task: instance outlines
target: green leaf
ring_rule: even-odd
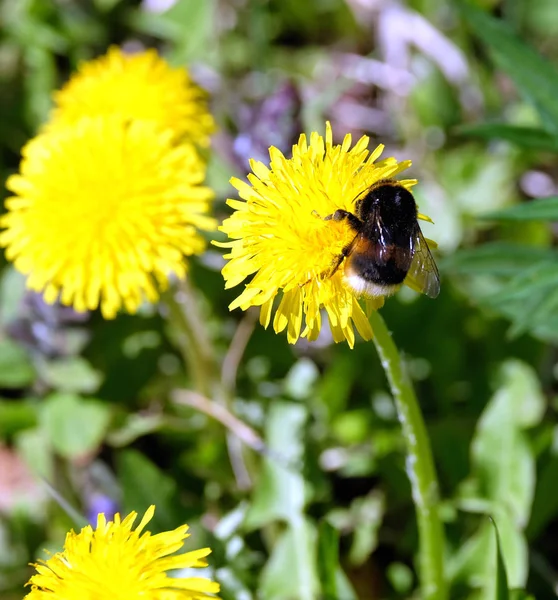
[[[350,509],[354,522],[354,534],[352,543],[349,554],[349,560],[352,565],[363,565],[377,547],[380,528],[383,522],[384,516],[386,510],[384,497],[380,492],[372,492],[365,496],[356,498],[352,503]]]
[[[0,439],[5,439],[10,436],[21,430],[30,428],[35,426],[37,422],[36,405],[29,401],[24,400],[12,401],[0,399]]]
[[[547,221],[558,221],[558,196],[542,198],[532,200],[503,210],[480,215],[484,219],[514,221],[534,221],[538,220]]]
[[[134,510],[140,514],[146,510],[150,505],[155,504],[157,508],[155,513],[154,520],[160,530],[175,528],[177,520],[177,485],[174,479],[163,472],[152,462],[141,453],[135,450],[126,450],[117,455],[117,467],[118,479],[122,484],[124,514]]]
[[[543,289],[539,288],[539,293],[535,294],[531,297],[527,296],[526,300],[523,304],[523,311],[520,311],[516,316],[509,331],[509,336],[514,337],[526,332],[530,329],[534,329],[540,325],[545,326],[553,316],[555,317],[558,313],[558,290],[552,284]],[[558,281],[558,277],[554,277],[554,281]]]
[[[336,600],[341,598],[344,600],[358,600],[354,590],[350,582],[341,567],[339,560],[339,534],[338,530],[325,520],[322,520],[319,526],[318,533],[318,575],[321,586],[321,597],[325,600]]]
[[[494,60],[498,67],[505,71],[515,83],[520,93],[538,109],[546,125],[554,134],[558,133],[558,104],[556,100],[558,96],[558,73],[552,64],[546,60],[533,48],[516,35],[508,24],[502,20],[496,19],[465,2],[460,2],[459,6],[463,15],[474,31],[490,49]]]
[[[318,535],[318,572],[322,588],[322,593],[327,597],[338,597],[335,574],[339,567],[339,533],[333,526],[326,521],[322,521],[319,526]]]
[[[405,595],[406,598],[411,594],[414,581],[414,576],[413,572],[409,566],[403,563],[395,561],[389,564],[386,571],[386,576],[394,590],[400,595]]]
[[[553,261],[542,260],[531,267],[524,269],[502,286],[498,292],[492,294],[484,299],[489,305],[503,312],[516,305],[512,320],[512,326],[509,332],[510,338],[540,326],[545,327],[558,313],[558,264]]]
[[[304,405],[277,401],[270,407],[266,429],[267,447],[283,459],[279,463],[277,458],[264,458],[262,471],[253,494],[253,501],[246,518],[245,526],[249,529],[254,529],[278,520],[289,522],[292,518],[298,518],[303,513],[305,502],[305,483],[300,471],[303,453],[302,432],[307,416],[307,410]]]
[[[459,122],[461,116],[459,103],[455,89],[435,63],[421,56],[417,58],[417,62],[420,66],[421,74],[421,85],[412,86],[408,99],[411,109],[418,119],[422,128],[438,127],[444,130]]]
[[[526,302],[523,298],[518,300],[501,305],[497,307],[502,314],[511,320],[516,331],[520,328],[524,329],[528,326],[531,334],[544,341],[554,342],[558,341],[558,313],[551,314],[544,323],[540,323],[536,313],[531,312],[530,302]],[[533,322],[523,325],[526,319],[533,318]],[[520,327],[515,327],[516,322]],[[540,299],[536,298],[537,304]]]
[[[94,0],[94,4],[99,11],[107,13],[116,7],[120,0]]]
[[[546,260],[550,262],[555,261],[558,265],[558,253],[554,250],[533,246],[503,242],[495,242],[485,244],[477,248],[457,252],[452,256],[440,261],[440,268],[448,273],[463,274],[488,274],[498,276],[513,276],[525,269],[537,264],[541,261]]]
[[[500,290],[497,294],[492,295],[488,300],[492,305],[497,305],[512,299],[533,298],[538,305],[539,291],[546,292],[548,288],[555,289],[558,278],[558,263],[550,261],[544,260],[537,262],[529,268],[526,267],[518,272],[518,274],[507,282]],[[536,307],[530,306],[532,312]]]
[[[501,383],[498,389],[487,405],[478,423],[476,433],[471,445],[473,470],[479,481],[484,497],[498,505],[506,506],[517,524],[521,527],[525,527],[529,519],[535,486],[535,458],[523,429],[539,424],[545,411],[546,403],[537,378],[531,367],[519,361],[508,361],[503,366],[500,373]]]
[[[55,461],[50,440],[45,431],[40,428],[22,430],[15,437],[15,444],[19,456],[23,457],[27,465],[33,474],[43,477],[49,481],[53,480],[55,469],[54,467]]]
[[[246,515],[245,528],[250,530],[279,521],[287,523],[287,528],[274,543],[271,555],[262,572],[260,594],[268,600],[293,598],[299,600],[314,600],[319,589],[316,558],[316,527],[304,517],[304,509],[306,502],[306,483],[301,473],[303,453],[302,435],[307,416],[306,405],[276,400],[270,407],[266,424],[266,443],[272,452],[281,459],[269,457],[263,458],[263,467],[253,494],[253,501]]]
[[[30,360],[26,352],[17,344],[9,339],[0,340],[0,388],[15,389],[25,387],[31,385],[35,378],[35,373]]]
[[[259,591],[261,597],[267,600],[314,600],[319,597],[319,583],[316,570],[316,547],[317,537],[314,525],[306,519],[301,518],[284,531],[274,542],[270,558],[262,570]]]
[[[423,208],[430,208],[428,214],[435,215],[436,224],[439,225],[438,213],[448,215],[448,211],[455,213],[450,222],[442,216],[442,220],[449,226],[453,220],[452,228],[459,238],[463,235],[463,216],[484,213],[490,210],[497,210],[511,204],[518,194],[513,184],[516,168],[510,152],[486,153],[479,150],[479,144],[468,144],[439,154],[437,158],[437,164],[439,183],[451,191],[452,201],[450,207],[445,207],[440,211],[440,196],[435,185],[430,186],[429,194],[434,194],[434,202],[427,201]],[[455,246],[446,238],[446,242],[450,248]],[[436,234],[433,238],[438,239]]]
[[[327,419],[330,420],[346,409],[349,399],[354,379],[354,374],[357,369],[353,357],[340,354],[328,367],[326,371],[322,375],[318,383],[319,392],[316,396],[323,402],[323,411],[327,413]]]
[[[510,590],[509,595],[510,600],[536,600],[534,596],[523,590],[517,589],[512,589],[514,590]]]
[[[478,137],[482,139],[499,139],[507,141],[524,148],[554,152],[558,152],[558,138],[551,135],[543,129],[527,127],[522,127],[498,123],[484,123],[475,125],[456,127],[456,133],[466,136]]]
[[[132,413],[127,415],[120,427],[112,430],[107,437],[107,441],[112,445],[118,447],[124,447],[130,445],[139,438],[160,430],[166,424],[167,420],[163,414],[137,413]]]
[[[79,393],[93,393],[97,391],[102,381],[102,373],[94,369],[89,362],[79,356],[72,356],[49,361],[42,364],[40,369],[41,375],[45,382],[51,387],[59,391]]]
[[[546,463],[542,467],[538,475],[533,503],[533,507],[530,521],[527,530],[527,534],[530,539],[535,539],[542,533],[549,522],[558,516],[558,494],[556,494],[556,483],[558,480],[558,449],[552,448],[552,454]]]
[[[494,593],[492,596],[493,600],[509,600],[508,582],[505,564],[502,554],[498,529],[495,522],[491,518],[491,522],[494,528],[494,532],[496,544],[496,575],[495,580]]]
[[[183,64],[202,59],[207,63],[212,56],[216,56],[216,47],[211,43],[215,38],[215,26],[216,0],[206,0],[202,3],[197,0],[182,0],[173,4],[170,9],[160,14],[144,11],[138,11],[130,12],[130,25],[144,33],[172,41],[173,55],[170,62]],[[186,27],[190,33],[188,36],[183,35]]]
[[[478,491],[472,498],[465,496],[464,506],[478,505],[485,512],[493,516],[498,527],[502,553],[511,582],[517,588],[525,585],[528,572],[528,551],[524,531],[531,512],[535,483],[535,458],[525,430],[541,423],[546,407],[546,401],[536,374],[531,367],[517,360],[510,360],[503,364],[499,376],[499,385],[480,417],[471,446],[473,476],[476,480]],[[475,534],[458,550],[450,565],[450,571],[455,579],[464,579],[473,586],[487,591],[497,569],[495,562],[486,558],[495,555],[493,526],[484,521]],[[491,599],[495,597],[490,594],[484,597]]]
[[[477,531],[461,546],[448,563],[448,573],[451,580],[457,582],[464,582],[471,587],[483,590],[482,600],[495,600],[494,594],[496,583],[495,575],[498,569],[497,562],[499,560],[493,526],[488,519],[484,519]],[[504,507],[488,507],[498,527],[500,539],[500,556],[506,568],[511,584],[517,587],[521,587],[525,585],[528,573],[528,545],[525,537]]]
[[[284,380],[285,393],[292,398],[296,400],[303,400],[308,398],[314,391],[314,386],[319,377],[319,371],[315,363],[308,358],[303,357],[292,366]]]
[[[54,449],[62,456],[69,459],[76,459],[95,452],[101,443],[107,431],[111,416],[111,408],[99,400],[85,399],[79,396],[67,393],[53,393],[45,399],[41,411],[40,420],[42,427],[47,434]]]
[[[558,337],[558,255],[556,250],[526,245],[496,242],[473,249],[459,252],[439,263],[445,272],[457,275],[476,275],[497,277],[502,279],[490,282],[489,293],[478,293],[479,301],[498,311],[513,322],[509,334],[511,338],[527,331],[544,340],[555,341]]]

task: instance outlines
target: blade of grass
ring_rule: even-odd
[[[497,66],[507,73],[516,85],[520,93],[537,108],[547,129],[554,134],[558,134],[558,104],[556,100],[558,96],[558,73],[552,64],[543,57],[532,47],[519,38],[505,21],[494,18],[485,12],[474,7],[468,3],[461,1],[459,5],[461,13],[477,35],[490,49],[491,54]]]

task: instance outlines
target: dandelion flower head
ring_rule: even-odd
[[[184,525],[174,530],[153,535],[143,529],[154,515],[153,505],[146,512],[138,526],[132,531],[138,513],[132,512],[122,520],[118,513],[112,521],[107,521],[103,513],[98,516],[96,529],[86,525],[78,534],[72,531],[67,534],[63,551],[35,565],[37,571],[30,580],[31,591],[25,596],[26,600],[139,600],[200,600],[211,597],[220,590],[219,584],[203,577],[168,577],[167,570],[207,567],[206,557],[211,551],[208,547],[176,555],[177,551],[182,548],[187,537],[188,526]]]
[[[341,145],[333,145],[331,126],[327,123],[325,139],[315,131],[308,142],[305,135],[301,135],[297,144],[293,146],[292,158],[287,158],[275,147],[270,148],[270,166],[256,161],[251,162],[252,173],[248,175],[249,184],[234,177],[230,182],[238,190],[241,200],[227,200],[234,212],[220,227],[232,241],[216,244],[230,249],[223,272],[227,288],[234,287],[253,275],[243,291],[228,308],[260,306],[260,321],[266,328],[271,321],[275,299],[280,298],[273,319],[275,332],[287,330],[288,342],[293,343],[301,336],[315,341],[321,329],[321,310],[325,309],[335,342],[346,340],[352,348],[355,340],[354,327],[364,339],[371,339],[372,332],[368,319],[354,290],[345,283],[342,269],[338,269],[331,277],[324,277],[344,247],[354,239],[354,233],[346,221],[323,220],[338,209],[354,212],[356,199],[373,184],[381,180],[392,178],[411,165],[410,161],[399,162],[393,157],[376,162],[384,148],[380,145],[372,153],[368,151],[369,137],[363,136],[351,149],[351,135],[346,135]],[[376,309],[383,305],[383,297],[364,299],[367,310]],[[400,184],[409,189],[416,180],[400,180]]]
[[[173,68],[152,49],[137,53],[126,53],[117,47],[111,47],[106,55],[81,64],[77,73],[73,75],[65,86],[54,94],[55,107],[48,128],[76,123],[83,115],[95,116],[118,115],[126,118],[151,120],[172,130],[177,141],[188,140],[200,146],[207,146],[214,127],[214,120],[208,109],[206,93],[192,81],[185,68]]]
[[[19,174],[9,177],[6,187],[15,194],[6,200],[7,213],[0,218],[0,244],[17,269],[28,276],[27,286],[43,294],[47,302],[59,301],[80,311],[101,307],[104,318],[113,318],[122,306],[130,313],[135,312],[144,300],[155,302],[171,274],[184,278],[187,269],[186,256],[202,252],[206,244],[197,229],[214,229],[215,223],[207,214],[212,193],[203,183],[206,166],[191,143],[174,144],[171,133],[148,121],[130,121],[114,116],[83,118],[74,125],[39,134],[25,146]]]

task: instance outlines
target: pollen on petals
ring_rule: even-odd
[[[310,135],[310,142],[304,134],[293,148],[292,157],[287,159],[276,147],[270,147],[270,166],[252,160],[248,183],[234,177],[231,181],[241,199],[227,200],[234,211],[219,228],[228,235],[230,241],[215,244],[229,249],[223,273],[228,288],[250,279],[229,309],[261,306],[260,321],[266,328],[272,321],[275,332],[286,331],[289,343],[295,343],[300,336],[314,341],[318,336],[322,325],[322,312],[327,315],[334,341],[347,341],[352,348],[355,341],[355,328],[363,339],[371,339],[373,334],[365,312],[383,306],[383,297],[360,300],[344,279],[342,268],[330,274],[343,249],[355,237],[347,222],[323,219],[338,209],[354,212],[356,199],[375,182],[393,177],[411,165],[410,161],[398,162],[394,157],[378,161],[384,146],[379,146],[370,153],[368,149],[369,140],[365,135],[352,146],[351,135],[346,135],[341,145],[334,145],[331,127],[327,122],[325,138],[315,132]],[[416,180],[401,180],[401,184],[410,188]]]

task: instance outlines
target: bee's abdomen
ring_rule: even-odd
[[[393,294],[403,282],[409,270],[412,256],[409,248],[395,245],[380,246],[362,238],[356,246],[353,253],[347,257],[345,267],[345,282],[357,293],[372,296],[383,296]]]
[[[389,296],[397,291],[405,279],[407,272],[390,265],[385,265],[379,268],[374,265],[367,265],[366,268],[358,270],[349,261],[345,268],[344,282],[353,289],[355,293],[373,297],[384,296]]]
[[[351,255],[348,260],[345,269],[347,275],[352,274],[358,275],[365,280],[377,284],[396,285],[402,283],[408,273],[409,265],[401,265],[397,258],[392,258],[383,263],[378,263],[371,260],[366,255]]]

